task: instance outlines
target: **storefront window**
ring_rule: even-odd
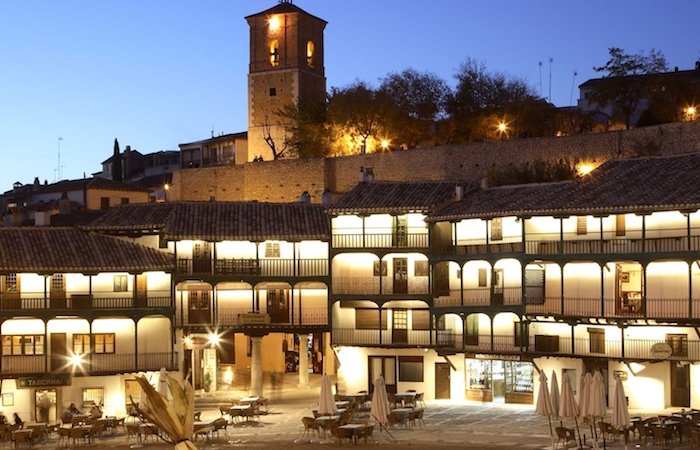
[[[467,359],[467,389],[491,389],[491,360],[479,360]]]
[[[533,393],[533,366],[531,362],[506,361],[505,366],[505,388],[506,392],[527,393]]]

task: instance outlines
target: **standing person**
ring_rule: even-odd
[[[48,423],[49,419],[49,412],[51,405],[51,401],[48,395],[47,391],[44,391],[40,398],[38,403],[39,415],[38,421]]]

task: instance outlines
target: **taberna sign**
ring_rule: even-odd
[[[48,376],[32,377],[21,377],[17,379],[17,388],[42,388],[51,387],[70,386],[71,382],[70,374],[52,374]]]
[[[667,343],[663,342],[657,342],[651,346],[651,357],[654,359],[664,360],[669,358],[673,354],[673,350],[671,346]]]

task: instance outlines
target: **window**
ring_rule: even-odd
[[[2,355],[44,355],[44,336],[40,335],[8,335],[2,337]]]
[[[626,228],[625,215],[616,215],[615,218],[615,235],[618,236],[625,236],[626,232]]]
[[[308,40],[306,48],[307,52],[306,51],[307,61],[307,65],[312,68],[314,67],[314,60],[315,46],[313,42]]]
[[[127,275],[115,275],[114,278],[113,287],[113,291],[116,292],[127,292],[128,290],[128,279]]]
[[[355,328],[358,329],[379,330],[379,309],[355,309]],[[382,309],[381,314],[382,329],[387,329],[387,311]]]
[[[423,374],[424,370],[423,363],[423,356],[399,356],[398,359],[399,377],[399,381],[412,382],[423,382]]]
[[[587,218],[588,217],[585,216],[581,217],[577,217],[577,225],[576,234],[579,235],[586,235],[587,233]]]
[[[518,347],[522,346],[522,323],[520,322],[515,322],[513,323],[514,329],[514,347]]]
[[[91,408],[94,404],[100,407],[104,405],[104,388],[83,388],[82,391],[82,408],[85,409]]]
[[[666,334],[666,343],[671,347],[673,356],[688,356],[688,338],[687,334]]]
[[[483,268],[479,268],[478,271],[478,287],[487,287],[487,269]]]
[[[478,345],[479,341],[479,331],[478,314],[472,314],[467,317],[466,324],[466,345]]]
[[[425,261],[415,261],[414,268],[414,273],[416,277],[425,277],[429,276],[429,264],[427,260]]]
[[[121,199],[121,203],[122,205],[129,204],[129,198],[127,197],[122,197]]]
[[[3,275],[0,281],[2,281],[1,286],[0,286],[3,293],[19,293],[19,275],[16,273],[8,273],[10,274]]]
[[[269,89],[269,96],[272,97],[276,96],[276,87],[275,89],[274,87]]]
[[[110,205],[110,201],[109,197],[101,197],[100,200],[100,208],[101,210],[105,210],[109,209]]]
[[[493,218],[491,221],[491,240],[495,241],[497,240],[501,240],[503,239],[502,230],[502,218]]]
[[[209,310],[209,291],[194,291],[188,291],[189,297],[189,310]]]
[[[376,276],[380,276],[380,261],[374,261],[373,275]],[[381,276],[387,276],[387,261],[381,261]]]
[[[270,43],[269,47],[270,57],[270,64],[274,67],[279,66],[280,60],[279,49],[279,45],[277,40],[272,40]]]
[[[89,353],[102,354],[115,354],[115,333],[102,333],[100,334],[73,334],[73,353],[78,354],[85,354]]]
[[[429,330],[430,322],[430,314],[429,310],[412,310],[412,322],[411,326],[413,330]]]
[[[593,353],[598,353],[605,354],[605,333],[604,329],[600,328],[594,328],[588,327],[589,338],[590,352]]]
[[[265,247],[265,257],[268,258],[280,258],[281,253],[280,252],[280,243],[278,242],[266,242]]]

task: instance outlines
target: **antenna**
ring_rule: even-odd
[[[571,90],[570,97],[569,105],[571,106],[573,101],[573,95],[575,83],[576,78],[578,74],[576,70],[574,70],[573,75]]]
[[[57,180],[55,181],[60,181],[62,178],[61,167],[61,142],[63,139],[62,137],[58,137],[57,142],[57,146],[58,150],[57,155],[57,161],[58,163],[56,171],[57,175]]]
[[[540,61],[538,62],[539,70],[539,92],[541,98],[542,96],[542,65],[543,65],[542,61]]]
[[[552,87],[552,67],[554,60],[551,56],[549,59],[549,87],[548,100],[551,104],[552,102],[552,91],[551,93]]]

